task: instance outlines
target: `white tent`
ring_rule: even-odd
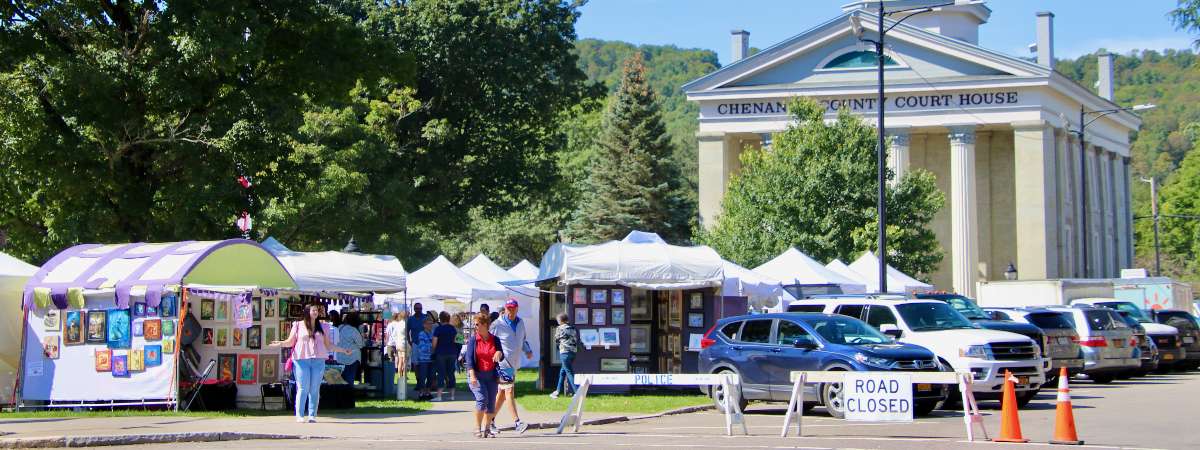
[[[825,267],[838,274],[857,281],[865,286],[867,283],[863,279],[862,275],[854,271],[847,265],[839,259],[835,259],[829,262]]]
[[[522,259],[519,263],[508,269],[508,271],[521,280],[531,280],[537,278],[539,271],[538,267],[527,260]]]
[[[831,270],[795,248],[789,248],[773,259],[754,269],[755,272],[780,280],[785,286],[796,285],[838,285],[844,293],[862,293],[866,291],[866,285],[857,279],[845,276]]]
[[[263,246],[272,252],[294,278],[298,289],[313,292],[397,292],[405,290],[406,272],[396,257],[387,255],[374,255],[333,251],[315,252],[297,252],[289,250],[272,237],[263,242]]]
[[[903,293],[908,294],[933,290],[933,286],[915,279],[889,265],[887,269],[888,293]],[[860,275],[870,292],[879,292],[878,280],[878,273],[879,261],[872,252],[864,252],[859,258],[849,265],[849,268]]]
[[[534,286],[528,285],[520,286],[505,286],[508,290],[507,299],[515,300],[519,303],[518,316],[525,324],[529,343],[532,349],[533,358],[524,360],[523,367],[537,367],[541,356],[541,340],[543,325],[541,318],[539,290]],[[502,283],[516,280],[520,278],[499,266],[482,253],[460,268],[466,273],[485,282]]]
[[[0,251],[0,307],[9,312],[5,317],[0,334],[0,404],[13,404],[12,394],[20,359],[22,319],[21,311],[24,287],[29,278],[37,272],[39,268]]]
[[[479,304],[487,303],[493,311],[498,311],[507,298],[509,290],[497,283],[478,279],[459,268],[443,256],[439,256],[424,267],[408,275],[407,282],[407,296],[409,303],[422,302],[425,310],[477,310]]]
[[[725,279],[722,289],[722,296],[734,296],[747,297],[749,305],[757,310],[765,307],[772,312],[780,312],[785,311],[790,300],[794,300],[791,295],[784,291],[779,280],[761,274],[728,261],[724,261],[724,271]]]
[[[667,244],[652,233],[633,232],[623,241],[614,241],[593,245],[554,244],[544,255],[538,280],[557,279],[565,283],[600,285],[613,284],[645,289],[690,289],[720,287],[724,279],[723,261],[713,249],[705,246],[684,247]]]

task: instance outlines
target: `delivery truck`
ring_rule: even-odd
[[[1196,313],[1193,301],[1193,290],[1190,284],[1173,280],[1166,277],[1145,277],[1143,278],[1121,278],[1113,280],[1115,298],[1133,303],[1144,310],[1176,309]]]
[[[979,282],[976,300],[979,306],[986,308],[1007,308],[1033,306],[1068,306],[1073,300],[1087,298],[1114,298],[1114,282],[1109,279],[1051,279],[1049,280],[1003,280]]]

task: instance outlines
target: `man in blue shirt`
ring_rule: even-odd
[[[422,304],[418,302],[413,305],[413,312],[408,318],[406,324],[407,324],[406,328],[410,345],[415,345],[417,342],[417,338],[420,331],[423,330],[423,325],[425,317]],[[417,370],[417,363],[414,357],[411,362],[412,370]]]
[[[522,434],[529,426],[520,420],[515,397],[515,384],[516,372],[522,365],[522,354],[525,358],[532,359],[532,350],[527,340],[525,326],[517,314],[519,305],[515,299],[509,299],[505,304],[504,313],[500,315],[499,319],[491,324],[489,331],[500,340],[506,358],[498,364],[501,371],[507,370],[512,376],[512,380],[508,382],[501,381],[497,395],[496,410],[501,410],[507,398],[510,409],[515,421],[515,431]]]

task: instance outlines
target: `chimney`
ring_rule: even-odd
[[[1114,87],[1113,80],[1113,61],[1114,55],[1106,51],[1102,51],[1097,55],[1098,63],[1098,79],[1097,92],[1099,96],[1110,101],[1113,100]]]
[[[1037,63],[1044,66],[1053,68],[1054,60],[1054,36],[1053,22],[1054,14],[1048,11],[1037,12],[1037,40],[1036,44],[1037,58]]]
[[[749,32],[741,29],[731,31],[732,52],[731,59],[731,63],[736,62],[748,56],[749,50]]]

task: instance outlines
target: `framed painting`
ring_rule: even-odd
[[[142,337],[144,334],[144,321],[140,320],[134,322],[132,329],[133,335],[135,337]]]
[[[58,335],[49,335],[42,338],[43,355],[48,359],[59,359],[60,351],[60,339]]]
[[[148,345],[144,347],[145,367],[156,367],[162,365],[162,358],[163,350],[161,345],[156,344],[154,345]]]
[[[251,349],[260,349],[262,344],[262,329],[261,325],[254,325],[246,330],[246,339],[247,347]]]
[[[576,305],[587,305],[587,289],[582,287],[577,287],[572,290],[572,303]]]
[[[625,308],[621,307],[611,309],[611,325],[624,325],[626,322],[626,313]]]
[[[689,297],[689,309],[694,310],[703,310],[703,294],[699,292],[692,292]]]
[[[620,332],[618,328],[599,328],[600,338],[600,345],[607,347],[611,346],[615,347],[620,345],[620,337],[619,339]]]
[[[643,290],[635,290],[631,298],[630,311],[631,320],[651,320],[652,318],[650,306],[650,293]]]
[[[228,346],[229,331],[228,327],[221,327],[216,329],[215,345],[218,347],[224,347]]]
[[[111,363],[112,371],[112,376],[117,377],[129,377],[130,375],[128,361],[128,355],[115,355],[111,357],[112,361]]]
[[[129,309],[115,309],[106,311],[107,345],[111,349],[127,349],[131,347],[132,343],[132,329],[130,311]]]
[[[615,306],[625,305],[625,293],[624,289],[619,288],[618,289],[614,289],[610,290],[611,304]]]
[[[304,317],[304,305],[298,302],[288,302],[288,317],[294,319],[298,320]]]
[[[61,330],[61,311],[57,309],[51,308],[46,311],[46,313],[43,318],[44,331],[57,331]]]
[[[263,328],[263,343],[268,345],[273,342],[277,341],[276,329],[278,328],[271,326]]]
[[[237,354],[218,354],[218,362],[217,379],[224,381],[234,381],[235,377],[235,373]]]
[[[97,311],[87,311],[87,326],[86,343],[91,344],[105,344],[107,340],[106,312],[102,310]]]
[[[203,328],[202,333],[202,343],[205,345],[214,345],[214,328]]]
[[[153,317],[157,317],[159,313],[157,307],[148,305],[146,307],[146,316]]]
[[[146,316],[146,302],[134,302],[132,308],[134,317],[142,317]]]
[[[136,372],[145,371],[145,354],[144,350],[138,349],[134,349],[129,352],[128,362],[130,371]]]
[[[599,326],[608,324],[608,319],[607,309],[599,308],[592,308],[591,324]]]
[[[702,328],[704,325],[704,313],[688,313],[688,327],[693,328]]]
[[[278,340],[284,340],[288,339],[290,333],[292,328],[292,322],[285,320],[280,320],[279,323],[278,334],[279,332]]]
[[[228,300],[218,300],[216,304],[215,320],[220,321],[229,321],[229,315],[230,305]]]
[[[259,355],[259,375],[258,379],[260,383],[273,383],[279,381],[279,366],[280,360],[279,355]]]
[[[176,333],[175,323],[176,325],[175,319],[161,319],[161,331],[162,337],[175,337]]]
[[[213,299],[201,299],[200,316],[200,320],[214,320],[214,313],[215,305]]]
[[[159,307],[160,315],[161,317],[170,318],[176,317],[177,313],[177,297],[173,294],[165,295],[161,298]]]
[[[243,347],[244,343],[244,336],[245,332],[243,329],[236,327],[231,327],[231,345],[234,347],[239,348]]]
[[[250,354],[239,354],[237,357],[237,384],[256,384],[258,379],[258,355]]]
[[[576,307],[574,311],[575,313],[574,317],[574,321],[575,325],[588,325],[589,323],[590,313],[588,308],[582,308]]]
[[[683,307],[682,300],[682,291],[671,291],[669,306],[669,326],[671,327],[678,328],[682,326],[682,311]]]
[[[144,333],[143,333],[145,340],[161,340],[162,336],[162,323],[161,319],[156,318],[152,319],[145,319],[143,322]]]
[[[251,301],[252,321],[262,321],[262,299],[259,297],[253,297]]]
[[[591,303],[599,304],[603,304],[608,302],[608,290],[604,289],[595,289],[591,291]]]
[[[275,310],[276,300],[268,298],[263,300],[262,319],[268,319],[275,318],[276,316]]]
[[[645,354],[649,354],[651,350],[651,325],[647,324],[636,324],[629,327],[630,334],[629,338],[630,344],[630,350],[632,353]]]
[[[163,354],[173,354],[175,351],[176,341],[173,339],[164,339],[162,343],[162,350]]]
[[[63,328],[63,345],[77,345],[84,343],[83,324],[83,313],[80,311],[66,311]]]
[[[617,372],[621,373],[628,372],[629,368],[629,361],[625,358],[600,358],[600,372]]]
[[[99,349],[95,351],[94,367],[97,372],[106,372],[111,371],[111,367],[112,351],[108,349]]]

